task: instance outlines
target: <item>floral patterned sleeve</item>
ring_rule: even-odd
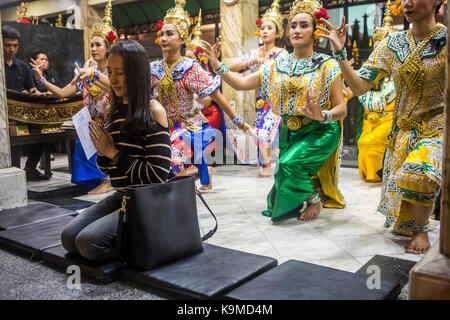
[[[195,93],[202,99],[210,95],[221,86],[221,77],[217,76],[213,78],[208,72],[201,67],[199,63],[195,62],[190,70],[186,73],[185,78],[185,83],[187,83],[191,92]]]
[[[381,41],[381,42],[374,50],[368,59],[358,71],[358,75],[363,79],[367,80],[374,84],[377,89],[381,81],[380,80],[391,74],[392,69],[392,65],[394,57],[392,52],[389,49],[387,44],[390,38],[390,36]]]

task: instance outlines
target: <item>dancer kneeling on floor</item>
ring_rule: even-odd
[[[90,124],[90,134],[93,142],[98,152],[97,164],[101,171],[110,176],[111,183],[116,192],[86,210],[71,221],[62,232],[62,243],[65,249],[73,253],[78,253],[89,260],[100,260],[118,257],[116,245],[117,230],[119,217],[118,213],[126,186],[134,184],[148,184],[165,182],[169,174],[171,162],[171,151],[167,116],[165,110],[158,101],[151,98],[149,59],[145,49],[138,43],[134,41],[122,41],[108,50],[108,58],[107,69],[112,89],[112,98],[111,107],[107,114],[105,128],[91,120]]]

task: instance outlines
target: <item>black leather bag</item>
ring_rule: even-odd
[[[127,186],[126,192],[119,215],[118,240],[118,245],[122,261],[132,266],[147,270],[153,269],[193,255],[203,250],[202,240],[211,237],[217,229],[217,220],[199,193],[198,194],[216,221],[216,227],[201,239],[197,213],[194,178],[189,176],[176,177],[164,183],[156,184]]]

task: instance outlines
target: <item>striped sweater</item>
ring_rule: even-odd
[[[105,174],[109,174],[112,186],[116,191],[124,192],[126,187],[130,185],[141,184],[161,183],[166,181],[170,172],[171,160],[171,146],[169,129],[164,127],[157,123],[155,130],[149,132],[143,137],[137,141],[124,133],[120,131],[120,126],[125,120],[128,108],[128,106],[121,104],[112,116],[110,121],[107,125],[107,129],[113,138],[115,146],[121,153],[118,159],[116,166],[112,166],[110,158],[103,156],[97,156],[97,167]]]

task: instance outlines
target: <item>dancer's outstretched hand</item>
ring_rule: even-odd
[[[220,55],[220,42],[216,42],[213,46],[203,39],[202,42],[204,45],[204,51],[203,53],[199,53],[199,56],[203,56],[207,58],[214,69],[218,69],[220,67],[221,63],[218,59]]]
[[[42,78],[42,72],[40,68],[41,66],[32,58],[30,58],[31,62],[29,63],[33,71],[34,71],[35,79],[38,80]]]
[[[349,26],[348,24],[345,24],[345,16],[343,16],[342,21],[339,27],[335,28],[332,23],[322,18],[321,18],[320,22],[325,24],[326,28],[319,26],[317,28],[325,32],[325,34],[320,34],[317,36],[330,40],[335,52],[340,50],[344,47]]]
[[[78,72],[71,82],[72,85],[76,85],[78,82],[90,79],[90,78],[92,74],[92,68],[80,68],[76,62],[75,65]]]
[[[306,107],[303,108],[303,111],[306,116],[311,119],[314,120],[322,121],[323,119],[322,111],[320,107],[319,101],[319,97],[315,89],[311,87],[307,90],[306,97]]]

